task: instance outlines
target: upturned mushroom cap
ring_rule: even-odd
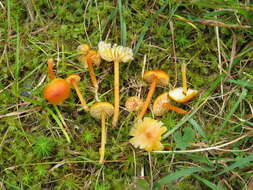
[[[158,84],[164,86],[168,85],[169,81],[169,75],[163,71],[161,70],[149,70],[151,71],[146,71],[143,76],[144,80],[145,80],[149,83],[153,83],[152,82],[155,77],[158,79]]]
[[[90,46],[86,44],[82,44],[77,47],[77,52],[81,54],[86,55],[90,49]]]
[[[90,108],[90,112],[91,116],[95,118],[96,119],[100,119],[101,117],[102,112],[104,112],[106,117],[109,117],[113,115],[114,109],[113,105],[107,102],[100,102],[93,104]]]
[[[67,82],[71,84],[75,82],[77,83],[81,80],[80,76],[76,74],[71,74],[73,75],[68,76],[66,80]]]
[[[45,88],[43,92],[44,98],[48,100],[51,104],[58,104],[62,102],[70,96],[70,87],[69,83],[65,80],[60,78],[55,78],[57,79],[53,79]]]
[[[141,109],[144,103],[143,100],[136,96],[132,96],[134,97],[130,97],[126,100],[125,105],[126,108],[128,112],[130,112],[137,111]]]
[[[169,97],[175,101],[179,103],[185,103],[192,99],[193,98],[198,94],[198,91],[193,89],[188,89],[186,95],[183,93],[183,88],[181,87],[173,89],[169,93]]]
[[[167,109],[163,106],[163,104],[171,102],[170,101],[170,99],[168,97],[168,93],[164,93],[160,95],[155,99],[155,100],[153,104],[153,112],[155,116],[161,116],[167,111],[169,110]]]

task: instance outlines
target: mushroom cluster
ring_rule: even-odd
[[[50,104],[61,105],[70,95],[72,86],[74,88],[84,111],[89,112],[91,116],[97,120],[101,120],[101,136],[100,157],[99,162],[104,164],[106,137],[106,119],[113,115],[112,126],[115,127],[118,125],[120,112],[120,82],[119,78],[120,74],[120,63],[125,63],[133,60],[133,52],[131,48],[111,44],[101,41],[98,45],[98,51],[91,49],[89,45],[85,44],[78,46],[77,51],[79,55],[78,59],[82,64],[88,70],[92,86],[93,86],[95,94],[95,103],[89,107],[91,103],[87,104],[78,85],[81,81],[81,77],[76,74],[69,75],[66,79],[60,78],[55,78],[55,74],[53,70],[53,59],[48,59],[48,74],[50,81],[43,90],[44,97]],[[150,86],[145,101],[139,97],[140,95],[127,98],[125,105],[126,110],[131,113],[136,113],[133,127],[130,131],[130,136],[132,136],[130,142],[134,147],[144,149],[147,151],[162,150],[163,148],[161,141],[163,133],[167,130],[163,123],[158,120],[148,117],[144,117],[149,108],[155,117],[159,117],[165,115],[169,110],[181,114],[187,114],[187,111],[177,106],[172,104],[172,100],[178,103],[186,103],[198,94],[198,90],[188,89],[187,87],[186,70],[186,64],[183,63],[181,68],[182,74],[182,86],[163,93],[156,97],[151,108],[152,98],[155,93],[156,87],[168,87],[170,78],[166,71],[160,70],[151,70],[144,73],[143,78]],[[99,66],[101,62],[101,59],[114,63],[114,106],[108,102],[101,102],[98,95],[99,85],[93,66]]]

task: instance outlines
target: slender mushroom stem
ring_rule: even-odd
[[[187,114],[188,112],[187,111],[176,106],[174,106],[169,103],[164,103],[163,106],[164,107],[169,110],[175,111],[176,112],[180,114]]]
[[[184,62],[181,67],[182,76],[183,88],[183,92],[186,96],[187,92],[187,85],[186,70],[186,65]]]
[[[81,103],[81,104],[86,112],[87,111],[89,110],[89,109],[86,103],[86,102],[83,97],[78,86],[77,85],[75,81],[73,81],[72,84],[75,89]]]
[[[101,115],[101,133],[102,131],[101,137],[101,141],[100,154],[100,158],[99,163],[103,163],[104,161],[105,152],[106,136],[106,131],[105,118],[105,114],[106,116],[105,112],[102,112]]]
[[[115,97],[114,104],[114,111],[113,120],[112,124],[114,128],[115,126],[116,128],[118,120],[119,116],[119,103],[120,99],[119,90],[119,61],[115,60],[117,61],[114,61],[114,99]]]
[[[50,60],[49,58],[47,62],[48,66],[48,74],[50,79],[53,80],[55,78],[55,74],[53,70],[53,68],[54,62],[52,58]]]
[[[147,109],[149,105],[154,92],[157,85],[158,80],[157,77],[154,77],[149,90],[147,97],[140,113],[138,114],[137,119],[142,119],[145,114]]]

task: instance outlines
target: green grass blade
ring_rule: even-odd
[[[193,175],[194,177],[203,183],[211,189],[214,190],[222,190],[224,189],[220,187],[213,183],[212,183],[209,181],[197,175]]]
[[[155,185],[163,185],[172,183],[173,181],[179,178],[191,175],[194,173],[199,172],[203,172],[212,171],[212,169],[207,168],[196,167],[192,168],[182,169],[166,176],[160,179]]]
[[[253,88],[253,83],[251,82],[246,81],[242,80],[234,80],[230,79],[226,81],[232,83],[233,83],[243,87],[252,88]]]
[[[203,129],[203,127],[202,127],[196,122],[197,121],[192,118],[191,117],[188,121],[196,130],[201,136],[207,140],[207,137]]]
[[[168,131],[163,135],[162,139],[164,139],[171,135],[173,133],[178,129],[194,115],[198,110],[198,106],[201,105],[202,102],[204,102],[204,100],[208,98],[208,97],[212,92],[220,83],[224,78],[226,76],[222,75],[219,75],[219,76],[213,83],[210,87],[203,95],[199,100],[195,106],[194,110],[189,114],[184,117],[179,121],[177,125],[175,125],[172,129]]]
[[[245,164],[249,164],[248,163],[253,161],[253,155],[252,152],[249,156],[242,158],[238,160],[233,164],[227,167],[222,171],[216,175],[213,176],[215,177],[221,175],[235,169],[236,168],[237,168]]]
[[[238,100],[233,106],[231,110],[226,116],[221,126],[221,128],[225,127],[225,126],[228,122],[232,116],[235,112],[242,101],[243,100],[244,100],[246,96],[248,91],[247,89],[243,89],[243,90]]]
[[[126,46],[127,36],[126,25],[125,20],[123,16],[123,11],[122,0],[118,0],[118,9],[120,17],[120,21],[121,35],[121,45]]]

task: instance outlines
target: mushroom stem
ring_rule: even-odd
[[[119,61],[114,61],[114,99],[115,97],[114,104],[114,112],[112,124],[114,128],[115,126],[116,128],[118,120],[119,116],[119,103],[120,99],[119,90]]]
[[[147,109],[149,105],[154,92],[157,85],[158,80],[157,77],[154,77],[149,90],[147,97],[140,113],[138,114],[137,119],[142,119],[145,114]]]
[[[186,65],[184,62],[181,67],[182,76],[183,88],[183,92],[186,96],[187,92],[187,85],[186,70]]]
[[[87,105],[86,102],[83,97],[78,86],[77,86],[76,82],[72,82],[72,84],[75,89],[77,94],[82,106],[83,106],[84,110],[86,111],[90,110],[89,109]]]
[[[92,83],[95,89],[98,89],[98,83],[94,72],[93,65],[92,66],[93,61],[92,58],[88,57],[87,60],[88,69]]]
[[[163,106],[164,107],[169,110],[175,111],[176,112],[180,114],[187,114],[188,112],[187,111],[176,106],[174,106],[169,103],[164,103]]]
[[[48,66],[48,74],[50,79],[53,80],[55,78],[55,74],[53,70],[53,68],[54,62],[52,58],[50,60],[49,58],[47,62]]]
[[[102,112],[101,115],[101,133],[102,131],[101,136],[101,141],[100,154],[100,158],[99,163],[103,163],[104,161],[105,150],[106,138],[106,132],[105,117],[105,112]]]

